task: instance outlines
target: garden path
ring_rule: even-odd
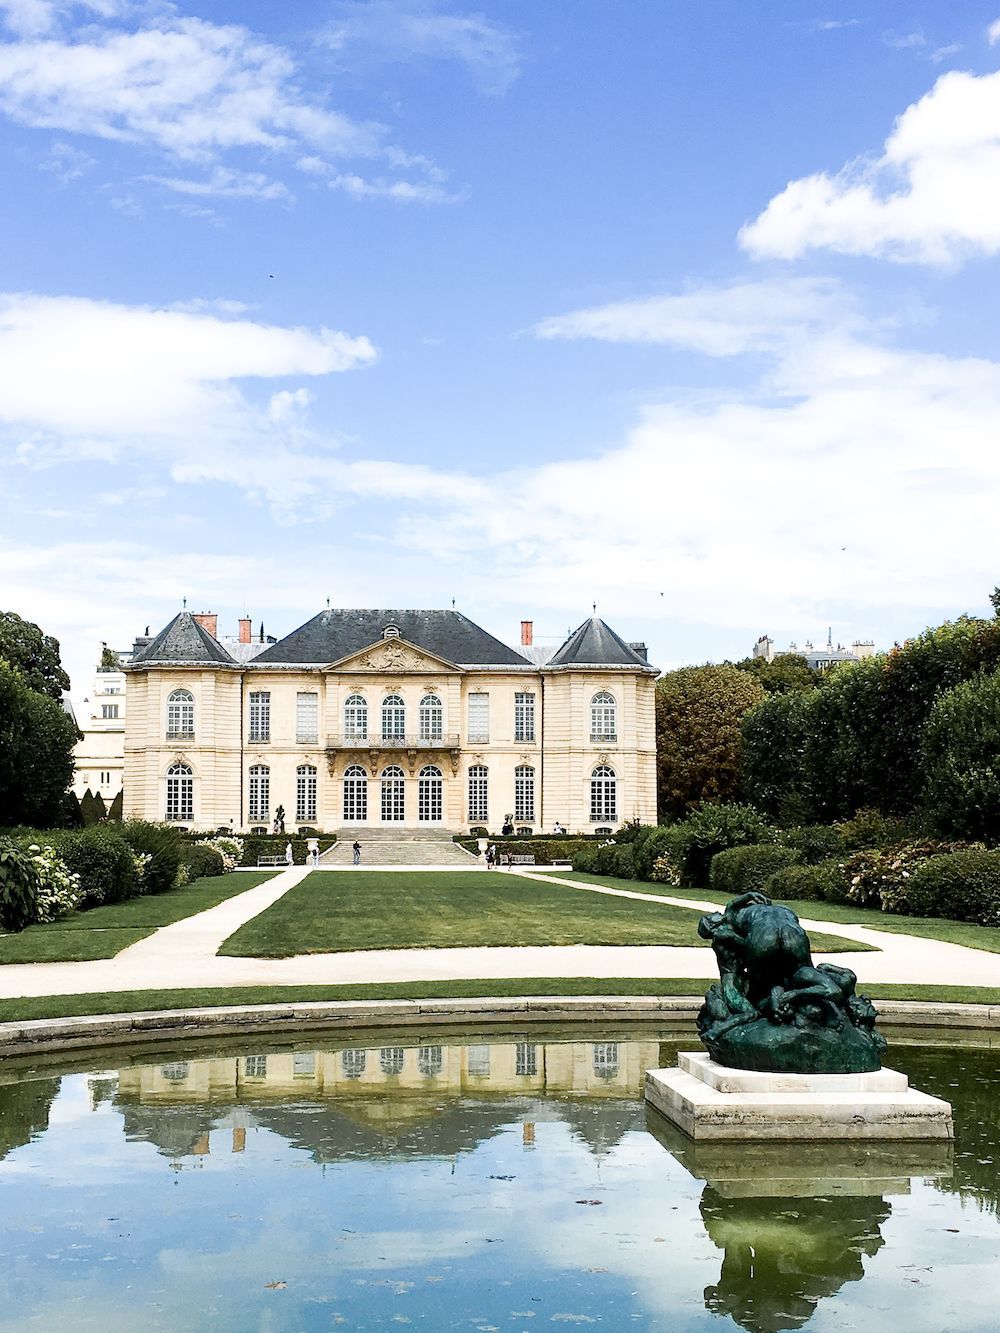
[[[305,955],[286,959],[218,957],[214,951],[240,926],[269,907],[311,871],[295,867],[204,912],[161,929],[111,959],[85,962],[0,965],[0,998],[129,990],[262,985],[346,984],[523,977],[687,977],[709,979],[717,975],[713,952],[703,948],[644,946],[572,946],[379,950]],[[872,945],[881,952],[824,955],[824,960],[854,968],[862,983],[920,983],[1000,987],[1000,955],[927,939],[837,923],[836,933]],[[575,882],[527,871],[500,872],[553,881],[573,890],[659,901],[697,911],[715,910],[714,904]],[[802,919],[806,929],[829,930],[830,924]]]

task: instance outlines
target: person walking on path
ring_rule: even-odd
[[[285,849],[285,859],[286,865],[291,866],[294,859],[293,854],[293,850],[291,841],[288,841]]]
[[[356,865],[360,864],[361,858],[361,845],[359,841],[355,841],[353,844],[353,864]]]
[[[496,847],[491,843],[487,848],[485,854],[485,862],[487,869],[491,870],[493,869],[496,857]]]

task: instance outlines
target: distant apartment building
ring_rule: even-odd
[[[755,642],[752,657],[770,662],[777,656],[785,654],[801,656],[809,667],[818,672],[822,672],[842,663],[856,662],[871,657],[875,651],[874,640],[855,641],[848,647],[839,643],[834,645],[831,628],[825,647],[816,648],[811,641],[806,641],[801,647],[793,640],[785,650],[776,649],[774,642],[769,636],[763,635]]]

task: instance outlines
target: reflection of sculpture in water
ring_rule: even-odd
[[[808,937],[794,912],[758,892],[749,892],[731,901],[723,911],[703,915],[698,926],[700,936],[710,940],[720,969],[720,981],[710,988],[698,1018],[698,1032],[714,1060],[730,1067],[764,1071],[810,1073],[843,1073],[877,1071],[887,1043],[874,1029],[876,1011],[867,997],[855,995],[856,975],[852,970],[828,964],[813,965]]]
[[[727,1315],[749,1333],[772,1333],[804,1327],[823,1298],[836,1294],[844,1284],[864,1277],[863,1256],[873,1257],[884,1243],[880,1228],[891,1213],[891,1206],[881,1196],[797,1198],[726,1198],[706,1184],[699,1207],[710,1239],[725,1252],[718,1283],[704,1288],[705,1307],[713,1313]]]

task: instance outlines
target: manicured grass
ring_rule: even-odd
[[[896,915],[850,905],[802,900],[780,900],[799,916],[811,920],[864,926],[889,933],[913,935],[1000,954],[1000,928],[982,926],[943,919]],[[677,898],[688,898],[725,905],[728,896],[708,889],[682,888],[577,872],[565,872],[565,877],[576,881]]]
[[[594,894],[498,872],[488,875],[458,872],[386,873],[314,872],[263,913],[247,923],[225,941],[218,953],[232,956],[287,957],[309,953],[381,949],[590,944],[599,945],[678,945],[708,947],[697,935],[692,913],[684,908]],[[818,950],[856,950],[859,945],[825,935],[813,942]]]
[[[127,991],[99,994],[75,994],[0,1001],[0,1021],[5,1022],[61,1017],[94,1016],[220,1006],[303,1003],[323,1001],[411,999],[409,1000],[534,996],[685,996],[699,1002],[709,983],[706,979],[679,978],[517,978],[355,985],[249,987]],[[1000,1004],[1000,988],[888,985],[864,985],[861,989],[872,998],[945,1003]]]
[[[63,961],[86,961],[113,957],[122,949],[153,933],[156,929],[208,909],[273,877],[275,871],[236,873],[197,880],[188,885],[157,895],[151,895],[75,913],[57,922],[29,927],[19,934],[0,935],[0,964]]]

